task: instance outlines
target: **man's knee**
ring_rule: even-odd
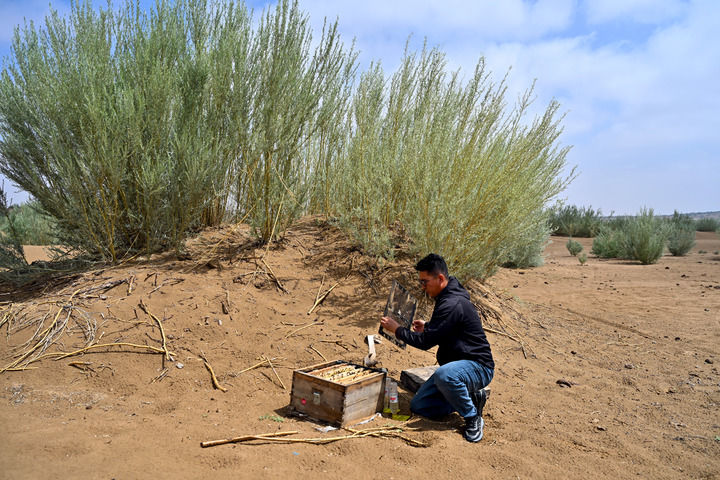
[[[443,368],[441,365],[435,372],[433,376],[435,383],[438,388],[442,390],[444,386],[454,383],[456,380],[452,374],[452,370],[448,368]]]

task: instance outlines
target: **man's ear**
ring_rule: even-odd
[[[447,277],[442,273],[438,273],[438,277],[440,278],[440,282],[443,283],[447,280]]]

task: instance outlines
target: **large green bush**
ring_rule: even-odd
[[[13,42],[14,61],[5,65],[0,82],[0,170],[36,198],[44,210],[57,219],[61,241],[114,261],[133,249],[150,252],[177,246],[190,229],[222,222],[228,205],[234,205],[234,213],[249,218],[260,238],[267,240],[276,228],[279,233],[304,209],[310,165],[304,146],[308,138],[335,119],[339,86],[349,81],[354,56],[346,54],[338,40],[336,25],[329,25],[313,48],[307,17],[287,1],[279,2],[274,13],[269,9],[253,31],[252,18],[244,4],[183,0],[176,3],[159,2],[149,15],[129,0],[121,10],[94,10],[88,2],[74,5],[67,21],[54,12],[47,18],[45,29],[35,29],[32,24],[16,30]]]
[[[474,74],[467,82],[461,82],[457,73],[447,73],[445,55],[435,48],[417,53],[407,52],[399,69],[390,79],[389,89],[384,89],[384,72],[376,65],[362,75],[353,99],[350,134],[346,152],[335,165],[334,184],[327,188],[335,200],[327,214],[341,217],[346,224],[352,225],[358,239],[368,250],[382,252],[392,250],[392,237],[382,234],[397,220],[404,225],[418,253],[437,252],[444,256],[455,273],[461,277],[488,277],[501,264],[522,265],[541,262],[540,251],[548,239],[546,204],[565,187],[569,179],[560,177],[568,150],[557,146],[560,129],[556,103],[549,104],[543,116],[526,125],[525,118],[531,99],[530,90],[510,112],[506,110],[505,85],[492,83],[481,59]]]

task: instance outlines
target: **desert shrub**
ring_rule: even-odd
[[[681,214],[676,210],[668,222],[668,230],[667,245],[668,249],[673,256],[684,256],[695,246],[695,221],[687,215]]]
[[[556,145],[560,129],[557,116],[558,103],[552,102],[541,117],[526,125],[524,121],[530,104],[531,92],[527,92],[512,111],[505,110],[505,84],[492,84],[481,59],[473,75],[466,83],[460,81],[457,73],[446,72],[444,55],[435,48],[417,53],[407,51],[398,70],[392,76],[386,90],[383,70],[377,64],[362,75],[352,100],[349,137],[346,150],[335,166],[335,203],[329,213],[347,219],[368,243],[363,243],[366,249],[381,251],[391,247],[386,236],[373,236],[372,231],[387,229],[394,221],[400,221],[413,241],[417,253],[437,252],[444,256],[454,273],[461,278],[490,276],[500,264],[523,264],[540,260],[540,245],[544,245],[547,217],[545,210],[547,203],[565,187],[569,179],[560,177],[567,150]]]
[[[668,235],[667,243],[668,249],[673,256],[685,256],[695,245],[695,229],[690,230],[674,226],[671,225]]]
[[[490,276],[500,264],[529,265],[539,263],[547,235],[547,206],[574,176],[562,177],[568,148],[559,145],[560,126],[559,104],[553,100],[539,117],[528,119],[533,87],[507,109],[505,81],[494,83],[481,58],[469,80],[447,71],[445,55],[437,49],[407,50],[397,71],[388,79],[377,63],[356,78],[356,53],[340,43],[337,24],[326,24],[320,38],[312,38],[308,19],[295,2],[282,0],[256,20],[243,3],[190,0],[157,3],[149,15],[129,0],[122,8],[93,9],[89,3],[72,3],[69,19],[52,12],[42,30],[29,25],[15,31],[12,60],[5,64],[0,81],[0,171],[36,198],[42,211],[55,218],[60,241],[113,262],[134,251],[150,252],[179,247],[188,232],[229,218],[246,219],[263,242],[281,235],[293,219],[304,213],[324,213],[337,219],[369,253],[392,257],[395,244],[390,228],[400,222],[417,253],[443,253],[455,274],[462,278]]]
[[[571,238],[566,242],[566,247],[569,252],[572,256],[576,256],[583,250],[583,246],[577,241]]]
[[[61,241],[113,261],[134,250],[150,252],[178,246],[189,230],[221,222],[231,205],[235,214],[248,218],[260,238],[267,241],[273,232],[278,235],[305,207],[311,170],[305,143],[329,122],[335,121],[336,97],[347,91],[338,84],[349,82],[354,56],[339,43],[336,24],[325,27],[322,38],[313,44],[306,15],[287,0],[281,1],[253,27],[251,15],[243,3],[194,1],[158,2],[149,15],[129,0],[119,9],[93,9],[89,3],[73,3],[68,20],[53,12],[46,20],[45,30],[29,25],[15,30],[12,61],[5,64],[0,85],[0,171],[36,198],[43,210],[56,219]]]
[[[19,269],[27,266],[27,262],[24,253],[21,240],[17,231],[13,217],[11,215],[5,191],[0,186],[0,224],[3,228],[0,232],[0,272],[6,269]]]
[[[662,256],[670,229],[668,223],[655,216],[652,209],[643,209],[636,217],[616,217],[606,221],[593,241],[591,253],[602,258],[616,258],[637,260],[644,264],[654,263]]]
[[[628,258],[624,248],[626,234],[624,230],[612,228],[610,225],[604,225],[594,239],[592,244],[591,253],[602,258]]]
[[[587,254],[585,253],[583,253],[577,257],[579,262],[581,265],[585,265],[587,261]]]
[[[716,218],[703,218],[695,220],[695,230],[703,232],[712,232],[716,231],[720,229],[720,221]]]
[[[23,245],[51,245],[57,241],[54,233],[55,229],[55,225],[52,219],[40,210],[40,206],[37,202],[33,201],[10,209],[6,209],[6,213],[0,218],[0,236],[7,237],[13,234],[18,242]]]
[[[550,223],[553,234],[573,237],[594,237],[600,230],[602,223],[601,212],[599,209],[596,211],[590,207],[578,207],[571,204],[566,206],[556,206],[550,209]]]
[[[639,215],[633,218],[628,222],[624,247],[626,255],[631,258],[639,261],[643,264],[649,264],[656,263],[663,253],[667,239],[668,231],[667,224],[660,219],[655,217],[652,209],[642,209]]]

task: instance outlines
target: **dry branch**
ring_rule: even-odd
[[[262,262],[268,270],[268,274],[272,280],[276,283],[280,290],[281,290],[286,293],[290,293],[289,292],[283,285],[272,269],[267,263],[263,257],[261,260]]]
[[[144,303],[141,298],[139,305],[140,308],[147,314],[156,321],[159,327],[161,335],[162,341],[162,347],[165,355],[165,359],[169,361],[169,353],[167,349],[167,342],[166,337],[163,326],[159,318],[152,314]]]
[[[248,371],[259,367],[264,364],[268,362],[268,361],[269,360],[265,359],[260,362],[250,367],[244,369],[237,373],[238,375],[244,373]]]
[[[286,390],[286,387],[279,376],[273,365],[268,357],[264,357],[274,373],[281,385],[284,390]]]
[[[210,372],[212,381],[214,388],[215,388],[222,391],[223,392],[227,392],[227,389],[219,384],[219,382],[216,376],[212,367],[203,353],[201,357],[207,370]]]
[[[242,436],[226,439],[201,442],[201,447],[204,448],[220,445],[232,443],[236,443],[251,440],[290,435],[298,433],[298,431],[284,431],[286,432],[266,433],[268,434],[250,435]]]
[[[285,340],[286,339],[290,337],[299,331],[312,326],[324,324],[324,322],[322,321],[316,321],[311,323],[310,323],[303,326],[289,333],[285,336]]]
[[[164,368],[158,376],[154,377],[150,383],[155,383],[156,381],[160,381],[166,377],[169,372],[169,370],[168,368]]]
[[[321,295],[319,295],[319,291],[318,289],[318,294],[313,305],[307,313],[309,316],[317,306],[322,303],[332,290],[340,284],[340,280],[331,287],[325,292]]]
[[[309,348],[313,350],[315,352],[325,361],[327,361],[326,357],[319,351],[312,346],[314,345],[309,345]]]
[[[148,296],[152,295],[151,294],[165,286],[171,285],[175,285],[184,281],[184,279],[180,278],[172,278],[164,281],[158,286],[157,286],[149,292],[148,291]],[[156,278],[157,280],[157,275]]]

